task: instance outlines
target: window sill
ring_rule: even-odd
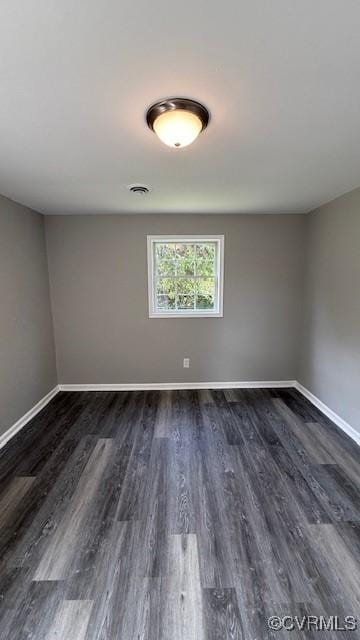
[[[175,319],[184,318],[222,318],[224,314],[220,312],[210,313],[186,313],[188,312],[182,313],[177,312],[175,313],[155,313],[149,314],[149,319],[160,318],[171,318]]]

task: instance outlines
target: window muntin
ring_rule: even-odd
[[[195,316],[222,316],[223,240],[223,236],[191,237],[173,237],[149,236],[148,241],[149,295],[150,317]]]

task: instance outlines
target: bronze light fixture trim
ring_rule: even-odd
[[[210,118],[209,112],[204,105],[194,100],[186,98],[174,98],[176,97],[162,100],[155,103],[148,109],[146,116],[146,120],[150,129],[155,132],[162,141],[169,146],[177,148],[185,146],[192,143],[197,137],[208,125]]]

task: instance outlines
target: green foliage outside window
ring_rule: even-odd
[[[200,243],[167,243],[157,242],[155,250],[156,303],[159,311],[214,310],[216,281],[216,244],[212,242]]]

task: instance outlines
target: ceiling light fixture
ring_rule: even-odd
[[[208,125],[210,116],[208,111],[205,106],[198,102],[187,98],[170,98],[158,102],[152,105],[148,110],[146,116],[146,120],[150,129],[155,132],[159,139],[167,145],[173,147],[178,148],[190,145]]]

